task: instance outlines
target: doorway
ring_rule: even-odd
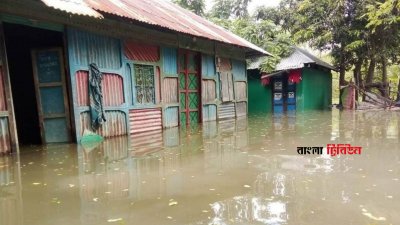
[[[183,125],[196,124],[200,122],[201,103],[200,94],[200,65],[199,67],[200,58],[199,54],[191,51],[185,50],[180,50],[179,55],[178,67],[179,69],[179,82],[180,104],[180,124]]]
[[[61,32],[8,23],[4,23],[4,32],[11,84],[18,137],[21,145],[41,144],[65,142],[71,142],[71,130],[65,80],[65,62],[63,58],[63,33]]]
[[[288,78],[287,74],[282,74],[284,75],[278,76],[273,78],[273,112],[276,113],[291,112],[295,112],[296,108],[296,84],[294,83],[289,81]]]

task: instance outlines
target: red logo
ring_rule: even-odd
[[[331,156],[336,156],[340,154],[346,155],[361,154],[362,147],[358,146],[352,146],[349,144],[327,144],[327,154]],[[306,155],[307,154],[314,154],[321,155],[323,152],[323,147],[297,147],[297,150],[298,154]]]

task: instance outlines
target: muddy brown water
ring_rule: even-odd
[[[0,157],[0,225],[64,225],[138,224],[159,225],[177,224],[182,225],[207,224],[211,225],[234,224],[287,224],[300,225],[304,224],[345,225],[400,224],[400,112],[341,112],[335,111],[299,113],[295,116],[254,115],[249,118],[222,122],[209,122],[194,127],[169,129],[160,134],[137,135],[132,138],[111,138],[98,146],[64,145],[53,145],[33,147],[22,147],[20,157]],[[345,143],[362,146],[362,155],[342,155],[334,157],[327,155],[299,155],[295,149],[299,146],[325,146],[329,143]]]

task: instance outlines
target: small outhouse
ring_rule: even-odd
[[[261,113],[269,112],[280,113],[288,111],[321,110],[328,109],[331,104],[332,96],[332,76],[331,71],[336,69],[334,67],[318,58],[307,51],[298,47],[294,47],[293,52],[289,57],[283,59],[278,63],[274,72],[268,74],[260,72],[260,67],[263,57],[251,62],[248,68],[248,83],[249,93],[248,97],[249,113]]]

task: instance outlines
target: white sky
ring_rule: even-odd
[[[277,6],[279,4],[280,0],[252,0],[250,4],[249,5],[249,12],[252,13],[258,5],[259,6],[263,5],[268,6]],[[206,0],[206,11],[207,11],[212,8],[213,0]]]

